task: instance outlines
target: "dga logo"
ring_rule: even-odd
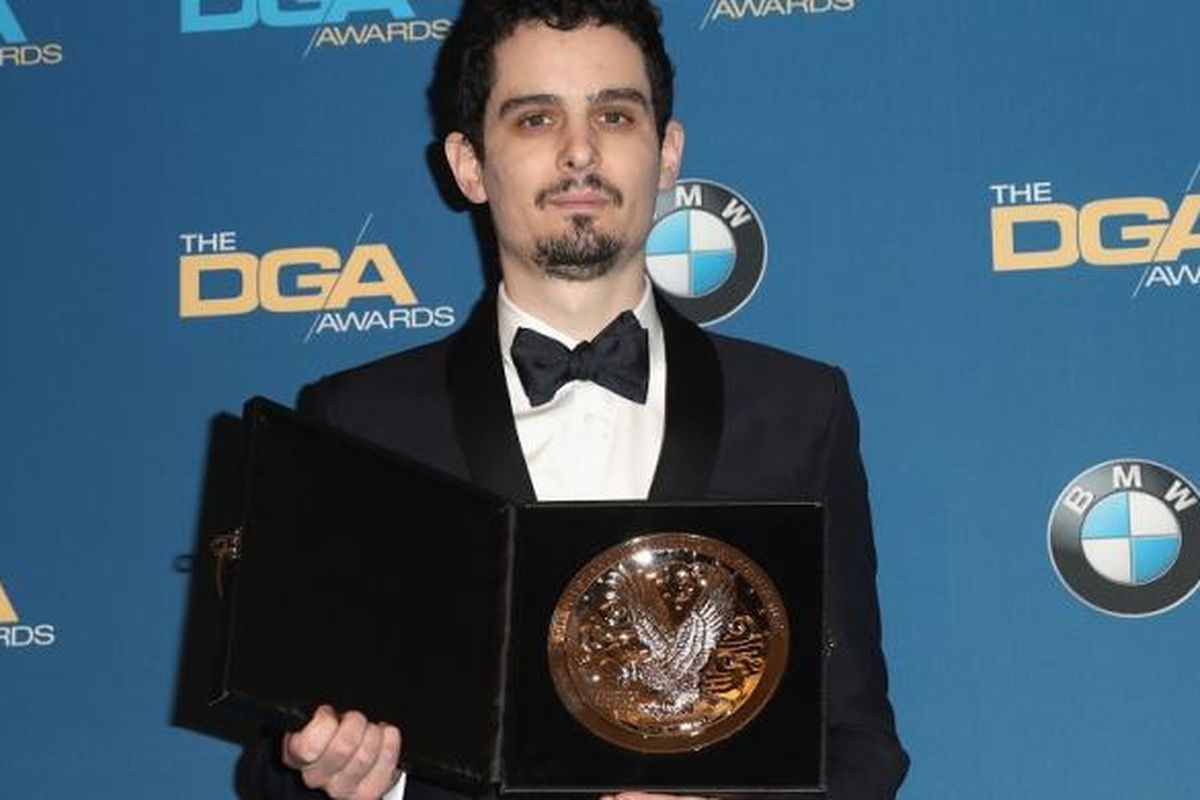
[[[258,311],[315,314],[305,340],[326,333],[368,332],[450,327],[455,321],[454,307],[422,305],[387,243],[361,241],[371,220],[369,216],[355,245],[344,260],[338,250],[324,246],[284,247],[258,255],[240,248],[236,231],[180,234],[183,252],[179,260],[179,313],[182,318],[239,316]]]
[[[41,647],[52,645],[56,639],[53,625],[43,623],[35,625],[21,624],[21,620],[1,581],[0,584],[0,647],[8,648]]]
[[[857,0],[711,0],[700,27],[702,29],[712,22],[723,21],[739,22],[745,19],[758,19],[766,17],[789,17],[795,15],[809,15],[833,12],[845,12],[854,10]]]
[[[63,60],[63,52],[61,43],[32,43],[28,41],[26,34],[11,7],[11,0],[0,0],[0,67],[9,66],[55,65]]]
[[[1166,611],[1183,602],[1200,585],[1200,508],[1196,489],[1185,477],[1164,465],[1142,460],[1115,460],[1093,466],[1068,484],[1055,503],[1047,529],[1051,559],[1064,585],[1084,602],[1101,611],[1118,616],[1146,616]]]
[[[1200,261],[1195,260],[1200,247],[1200,231],[1195,230],[1200,216],[1200,194],[1190,194],[1191,183],[1174,209],[1165,199],[1149,196],[1118,197],[1093,200],[1079,205],[1054,201],[1052,184],[1048,181],[1019,184],[994,184],[989,187],[995,204],[991,210],[992,253],[993,271],[1004,272],[1069,268],[1081,262],[1098,267],[1142,266],[1141,276],[1133,293],[1134,298],[1145,288],[1200,287]]]
[[[646,245],[647,268],[655,284],[670,296],[674,306],[683,314],[699,324],[713,323],[730,316],[750,299],[762,279],[767,264],[767,243],[759,216],[745,199],[726,186],[707,180],[682,180],[658,196],[654,225]]]
[[[241,30],[261,25],[274,28],[305,27],[314,29],[305,56],[313,47],[423,42],[444,39],[453,23],[448,19],[418,19],[409,0],[181,0],[181,32],[186,33],[205,33]]]

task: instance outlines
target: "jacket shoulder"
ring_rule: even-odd
[[[324,377],[300,390],[297,406],[303,414],[380,446],[455,475],[465,474],[450,409],[447,381],[448,339],[441,340],[395,354]]]
[[[297,404],[301,411],[338,425],[346,415],[377,411],[381,408],[405,406],[415,401],[443,397],[445,393],[445,376],[448,339],[444,339],[393,354],[325,376],[301,389]]]
[[[844,372],[837,366],[767,345],[717,334],[709,334],[720,360],[727,397],[748,401],[756,400],[773,404],[783,402],[810,413],[817,409],[828,409],[848,394],[847,382]]]

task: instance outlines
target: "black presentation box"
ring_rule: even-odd
[[[309,420],[267,400],[254,398],[245,407],[248,442],[244,511],[236,539],[224,538],[222,660],[213,703],[251,713],[283,728],[298,728],[321,701],[398,725],[404,734],[403,765],[416,777],[476,793],[494,786],[504,793],[602,793],[626,788],[699,794],[800,793],[821,791],[824,783],[824,517],[816,503],[515,503]],[[642,754],[602,741],[570,716],[555,692],[547,659],[548,626],[553,608],[572,576],[596,555],[637,535],[661,531],[696,533],[728,542],[763,567],[780,591],[790,624],[788,665],[775,694],[755,718],[733,736],[694,753]]]

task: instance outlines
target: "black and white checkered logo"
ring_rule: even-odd
[[[745,199],[728,187],[709,180],[686,179],[659,195],[656,206],[655,224],[648,238],[646,253],[648,271],[656,286],[667,295],[676,309],[699,325],[713,323],[732,315],[754,294],[764,274],[767,261],[767,243],[759,216]]]
[[[1103,612],[1118,616],[1148,616],[1166,611],[1185,601],[1200,584],[1200,499],[1196,488],[1179,472],[1156,462],[1131,459],[1108,461],[1089,468],[1070,482],[1057,499],[1049,519],[1048,536],[1051,560],[1064,585],[1083,602]]]

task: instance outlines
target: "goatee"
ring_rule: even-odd
[[[571,217],[572,226],[569,232],[556,236],[539,239],[535,242],[534,262],[549,276],[569,280],[583,281],[596,279],[606,274],[615,264],[623,246],[623,241],[613,234],[597,230],[593,218],[585,215]]]

